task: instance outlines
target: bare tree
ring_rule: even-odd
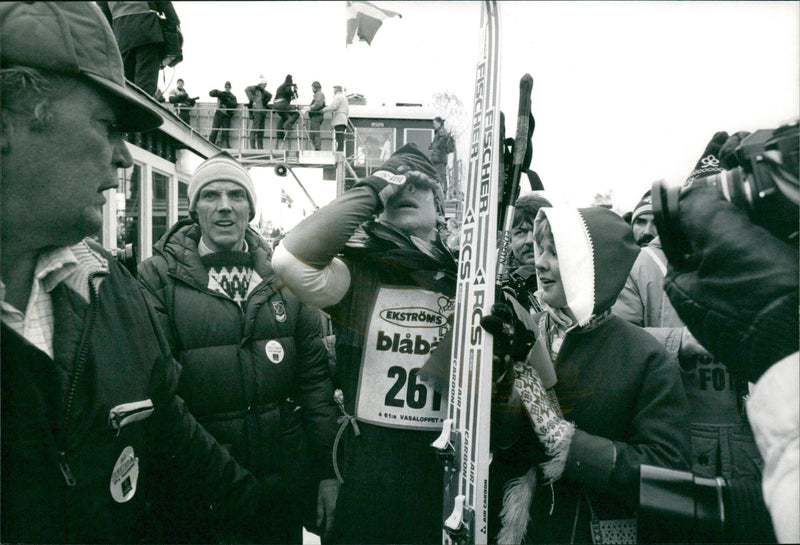
[[[607,190],[604,192],[599,192],[595,194],[592,200],[591,206],[602,206],[612,208],[613,204],[613,190]]]

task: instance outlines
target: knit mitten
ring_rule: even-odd
[[[559,410],[550,403],[545,389],[539,376],[531,366],[521,362],[517,362],[514,367],[516,375],[514,382],[514,388],[519,392],[522,402],[528,413],[533,429],[550,460],[540,465],[546,483],[558,480],[563,473],[575,430],[575,425],[564,419]]]

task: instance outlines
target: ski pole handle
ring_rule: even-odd
[[[508,273],[508,264],[511,252],[511,232],[514,214],[514,206],[518,197],[521,173],[528,144],[529,119],[531,110],[531,98],[533,81],[531,75],[526,73],[520,80],[520,92],[514,151],[512,180],[510,186],[508,204],[502,218],[502,228],[499,246],[497,266],[496,285],[501,286],[507,281]]]

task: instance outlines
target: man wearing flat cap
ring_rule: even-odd
[[[347,126],[349,111],[349,103],[344,93],[342,85],[333,85],[334,96],[330,105],[322,108],[322,112],[332,112],[332,119],[331,123],[334,128],[336,143],[336,151],[343,152],[345,143],[345,137]]]
[[[125,84],[122,60],[113,35],[99,8],[91,2],[3,2],[0,6],[0,82],[2,93],[1,257],[0,300],[2,363],[2,465],[2,542],[67,543],[168,542],[150,508],[154,490],[154,471],[172,457],[181,469],[169,477],[184,482],[212,509],[220,528],[239,524],[273,496],[198,424],[175,393],[179,371],[152,307],[131,275],[89,237],[101,230],[104,192],[118,186],[118,170],[133,164],[122,134],[155,129],[161,124],[161,113]]]
[[[439,344],[449,327],[447,320],[454,308],[456,262],[436,231],[444,202],[434,167],[426,155],[412,143],[396,151],[378,170],[291,230],[276,250],[272,265],[291,291],[308,304],[325,310],[332,318],[336,340],[336,380],[344,395],[341,410],[359,420],[342,435],[343,449],[340,466],[343,482],[336,509],[331,543],[434,543],[441,540],[442,470],[430,446],[440,432],[447,404],[441,392],[418,379],[419,369]]]
[[[267,242],[247,224],[255,217],[256,192],[248,170],[224,152],[203,162],[194,173],[188,187],[190,218],[179,221],[155,244],[153,257],[139,264],[139,278],[154,305],[176,359],[183,365],[178,392],[192,414],[246,468],[262,481],[279,483],[283,497],[253,520],[253,534],[260,543],[302,543],[302,514],[320,511],[320,517],[309,523],[310,528],[330,526],[338,488],[330,458],[337,427],[333,391],[318,311],[301,304],[289,291],[282,291],[270,264],[271,250]],[[171,509],[172,522],[183,541],[196,542],[209,534],[197,516],[198,508]],[[178,483],[168,483],[171,497],[187,497],[187,491]]]

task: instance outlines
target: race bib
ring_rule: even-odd
[[[361,420],[383,426],[422,430],[440,430],[445,416],[447,404],[443,394],[419,379],[419,371],[448,329],[447,319],[453,311],[453,299],[441,294],[416,288],[392,287],[380,287],[369,319],[360,372],[356,405],[356,417]]]

